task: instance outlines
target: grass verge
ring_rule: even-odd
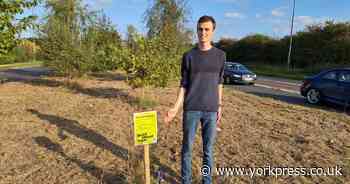
[[[268,76],[275,77],[283,78],[287,79],[296,80],[303,80],[305,76],[310,76],[316,74],[317,74],[317,72],[313,72],[301,69],[297,69],[289,70],[287,68],[278,66],[271,66],[267,65],[263,66],[251,65],[247,65],[250,69],[258,75]]]
[[[32,61],[32,62],[16,63],[10,64],[0,65],[0,69],[8,69],[15,68],[30,67],[38,67],[43,66],[43,62],[41,61]]]

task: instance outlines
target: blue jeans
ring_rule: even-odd
[[[203,167],[207,167],[211,171],[213,163],[213,148],[215,140],[216,132],[216,126],[217,112],[193,111],[184,111],[183,116],[183,137],[181,161],[182,165],[181,169],[182,181],[183,184],[191,184],[192,180],[192,147],[195,137],[197,128],[200,121],[201,123],[202,131],[203,153]],[[211,174],[206,176],[202,175],[202,180],[203,184],[211,184],[212,182]]]

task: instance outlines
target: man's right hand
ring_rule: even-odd
[[[177,109],[173,108],[169,110],[166,114],[164,119],[165,123],[167,123],[173,120],[177,113]]]

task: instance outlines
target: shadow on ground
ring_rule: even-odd
[[[56,153],[62,157],[68,162],[72,162],[79,166],[84,171],[89,173],[100,181],[103,181],[103,183],[110,184],[127,184],[127,181],[125,175],[118,173],[114,173],[110,172],[98,167],[91,163],[85,163],[79,159],[70,157],[64,153],[63,148],[57,143],[55,143],[48,138],[43,136],[38,136],[40,137],[35,137],[33,138],[35,142],[35,143],[49,151]]]
[[[99,98],[117,98],[123,102],[135,107],[141,109],[147,108],[147,106],[151,106],[155,103],[152,101],[147,101],[141,99],[137,97],[132,96],[127,92],[122,89],[114,88],[86,88],[78,83],[71,80],[70,81],[67,77],[64,81],[60,81],[51,79],[44,79],[40,76],[48,76],[53,75],[53,71],[48,69],[42,68],[26,68],[24,69],[11,69],[0,71],[0,84],[11,82],[22,82],[28,84],[37,86],[58,87],[62,87],[66,88],[75,93],[79,93]],[[95,73],[89,74],[99,80],[124,80],[126,79],[125,75],[117,73],[108,73]],[[152,105],[146,105],[150,103]]]
[[[126,149],[109,141],[107,138],[91,129],[87,128],[82,125],[77,121],[68,119],[53,115],[45,114],[33,109],[27,109],[28,112],[30,112],[46,122],[56,126],[59,130],[58,133],[58,137],[64,138],[64,132],[66,132],[84,140],[88,141],[101,148],[109,151],[118,157],[129,162],[131,154],[138,160],[143,160],[143,155],[132,153]],[[36,137],[35,140],[37,144],[59,154],[66,159],[75,163],[83,169],[99,179],[101,177],[101,173],[103,173],[103,169],[97,167],[92,164],[87,164],[75,158],[71,158],[64,153],[60,145],[54,143],[46,137]],[[179,177],[176,172],[166,165],[162,164],[157,156],[151,153],[152,166],[157,165],[165,174],[164,180],[170,183],[178,183],[178,179]],[[121,174],[115,173],[108,173],[108,171],[103,179],[107,183],[114,183],[111,181],[121,181],[122,184],[125,183],[125,178]],[[152,175],[155,176],[157,175],[155,168],[153,166],[152,171]]]
[[[86,88],[76,82],[67,80],[66,81],[62,81],[43,79],[34,79],[30,80],[16,80],[24,83],[37,86],[58,87],[63,87],[67,89],[68,89],[74,93],[79,93],[87,95],[98,98],[116,98],[120,100],[124,103],[126,103],[132,106],[134,106],[140,104],[140,98],[132,96],[127,92],[122,89],[114,88]]]
[[[54,74],[53,71],[53,70],[45,68],[37,67],[33,67],[31,68],[26,68],[10,69],[2,70],[1,72],[7,73],[9,74],[13,74],[27,76],[35,77],[46,76],[52,76]]]
[[[58,132],[62,133],[61,131],[70,133],[71,134],[79,138],[86,140],[103,149],[108,150],[116,156],[120,157],[124,160],[128,160],[128,150],[109,141],[107,138],[100,134],[94,131],[93,130],[83,126],[77,121],[64,118],[53,115],[44,114],[37,111],[38,110],[31,109],[26,110],[30,112],[34,115],[35,115],[46,122],[56,126],[60,131]],[[62,134],[58,136],[62,137]]]

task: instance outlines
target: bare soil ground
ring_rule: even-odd
[[[180,155],[182,135],[182,111],[171,124],[165,124],[162,119],[165,112],[176,100],[177,90],[177,82],[164,89],[145,88],[145,97],[156,102],[155,107],[145,107],[144,102],[140,100],[142,89],[132,89],[124,83],[124,78],[119,74],[109,74],[68,81],[58,77],[49,77],[37,80],[0,83],[0,184],[13,184],[70,183],[75,184],[108,183],[142,183],[142,147],[135,147],[133,141],[132,113],[142,111],[155,110],[159,111],[159,136],[158,143],[151,146],[152,175],[160,168],[165,178],[164,183],[178,183],[180,179]],[[342,167],[342,176],[256,176],[252,178],[248,176],[214,176],[215,183],[276,183],[287,184],[322,183],[326,184],[349,183],[350,179],[350,116],[344,113],[313,107],[306,107],[288,104],[268,98],[264,98],[225,88],[224,93],[223,119],[219,127],[223,130],[218,133],[215,149],[215,166],[220,167],[320,167],[324,168],[337,166]],[[200,128],[194,145],[193,160],[194,183],[200,183],[201,151]]]

